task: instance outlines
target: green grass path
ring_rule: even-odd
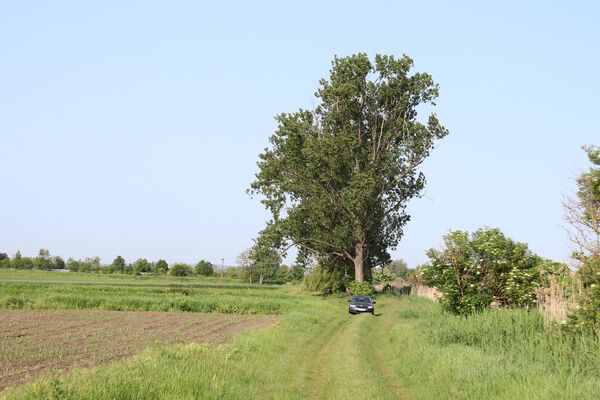
[[[378,304],[376,315],[367,314],[351,315],[347,314],[343,317],[338,317],[342,322],[332,334],[323,332],[327,340],[325,345],[320,347],[314,358],[313,370],[316,377],[312,393],[312,399],[344,399],[351,398],[359,393],[367,398],[389,399],[402,398],[401,385],[385,363],[383,355],[378,353],[381,349],[374,344],[378,341],[378,335],[392,324],[392,314],[388,311],[393,308],[389,301],[383,300]]]

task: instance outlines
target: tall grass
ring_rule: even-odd
[[[600,344],[597,338],[590,336],[573,337],[549,330],[540,314],[535,311],[492,309],[465,318],[442,311],[438,305],[416,295],[401,299],[404,305],[396,312],[401,321],[383,334],[382,342],[390,340],[397,344],[397,358],[390,356],[390,362],[400,380],[406,382],[405,391],[415,398],[426,399],[451,399],[458,398],[481,399],[600,399]]]
[[[541,314],[536,311],[489,309],[465,318],[442,313],[434,318],[429,318],[425,324],[427,333],[434,343],[445,345],[458,344],[477,347],[489,351],[499,352],[513,358],[538,363],[565,374],[587,374],[600,378],[600,341],[592,335],[580,335],[574,336],[561,330],[549,331]]]

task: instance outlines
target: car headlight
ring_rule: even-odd
[[[356,308],[356,306],[352,304],[350,304],[350,308]]]

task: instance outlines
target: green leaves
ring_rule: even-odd
[[[517,242],[504,236],[499,229],[483,228],[470,235],[465,231],[452,231],[444,237],[445,248],[441,250],[430,249],[427,253],[430,261],[421,268],[421,277],[427,285],[439,288],[443,294],[441,302],[445,308],[457,314],[467,314],[486,308],[494,301],[501,306],[530,307],[536,302],[535,289],[543,279],[540,273],[540,265],[546,265],[549,273],[553,264],[546,261],[531,252],[526,244]]]
[[[214,270],[213,264],[209,262],[204,260],[200,260],[195,267],[195,272],[197,275],[210,276],[213,274],[213,270]]]
[[[373,64],[363,52],[349,57],[333,58],[329,79],[322,79],[315,95],[320,102],[312,113],[303,109],[295,113],[284,113],[277,116],[278,128],[269,140],[271,146],[259,155],[259,170],[249,192],[263,196],[261,200],[272,216],[261,236],[270,236],[274,249],[294,245],[327,259],[345,272],[353,266],[358,280],[366,270],[390,260],[386,249],[396,246],[402,235],[402,228],[410,218],[404,210],[408,201],[419,194],[425,183],[425,178],[417,168],[429,154],[435,142],[449,133],[432,114],[425,124],[418,121],[416,108],[421,104],[432,103],[438,94],[438,87],[428,74],[409,74],[413,61],[409,58],[377,55]]]

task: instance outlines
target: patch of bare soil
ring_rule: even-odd
[[[166,345],[178,343],[203,342],[216,346],[228,341],[237,333],[249,328],[270,326],[277,320],[274,316],[227,315],[162,312],[135,312],[88,310],[0,310],[0,390],[42,377],[50,376],[76,368],[83,368],[116,361],[134,354],[157,342]]]

